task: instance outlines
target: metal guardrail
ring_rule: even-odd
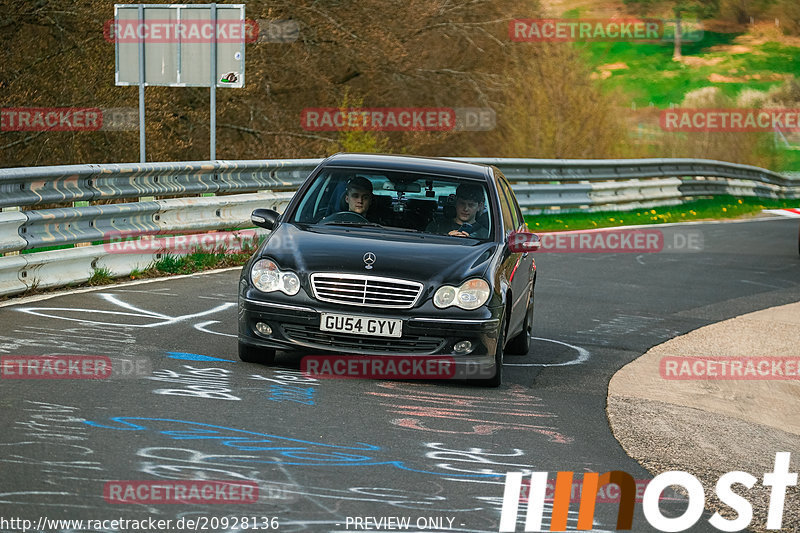
[[[0,207],[31,206],[53,203],[107,200],[159,196],[182,196],[201,193],[217,193],[250,192],[259,190],[296,188],[322,159],[300,159],[296,160],[267,160],[88,165],[53,166],[0,169]]]
[[[9,252],[35,248],[99,241],[110,235],[130,234],[135,232],[158,234],[226,229],[251,225],[248,219],[252,210],[259,207],[265,207],[281,210],[293,195],[293,191],[277,192],[267,192],[225,196],[188,198],[40,210],[0,212],[0,252]]]
[[[454,158],[466,161],[497,166],[510,181],[526,214],[537,214],[555,207],[563,211],[589,211],[623,209],[678,204],[694,196],[733,195],[773,198],[800,198],[800,174],[781,174],[757,167],[720,161],[697,159],[656,159],[588,160],[483,158]]]
[[[322,159],[223,161],[59,166],[0,169],[0,228],[0,254],[50,246],[90,243],[103,240],[107,235],[132,232],[171,233],[225,229],[250,226],[249,214],[256,206],[283,209],[296,188]],[[611,210],[680,203],[690,197],[726,194],[778,198],[800,198],[800,174],[784,175],[756,167],[718,161],[691,159],[573,160],[545,159],[456,158],[460,160],[497,166],[511,182],[526,215],[552,210],[571,211]],[[136,268],[144,268],[160,257],[155,253],[110,255],[102,246],[82,246],[74,248],[0,257],[0,295],[20,293],[32,287],[58,286],[88,280],[96,268],[108,268],[113,275],[126,275]],[[135,198],[144,201],[88,206],[91,202]],[[185,197],[204,193],[223,194],[219,196]],[[66,203],[73,206],[52,208],[47,205]],[[155,201],[152,197],[174,197]]]
[[[591,160],[491,158],[453,158],[476,163],[495,165],[510,179],[558,180],[587,180],[591,181],[602,180],[635,179],[658,177],[701,176],[712,176],[755,180],[769,183],[784,184],[793,179],[784,175],[754,166],[712,160],[676,158],[670,159],[653,158],[645,159],[599,159]]]

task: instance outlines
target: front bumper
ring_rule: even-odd
[[[502,308],[484,308],[473,313],[481,316],[474,318],[437,317],[413,310],[349,308],[344,306],[314,302],[313,306],[280,302],[267,302],[239,295],[239,342],[253,346],[288,351],[301,351],[307,354],[326,354],[400,356],[452,356],[456,364],[476,364],[486,369],[494,369],[495,354]],[[396,319],[402,320],[402,337],[393,338],[320,331],[321,313],[333,313]],[[455,344],[466,340],[472,342],[472,348],[466,355],[454,352]],[[254,327],[260,321],[270,326],[272,332],[269,336],[260,334]]]

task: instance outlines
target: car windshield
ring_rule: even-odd
[[[492,235],[492,215],[485,182],[463,178],[403,172],[381,172],[359,169],[328,169],[321,172],[305,192],[294,213],[291,221],[304,224],[343,225],[361,227],[379,227],[401,231],[486,239]]]

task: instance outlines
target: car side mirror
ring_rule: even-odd
[[[525,253],[535,251],[539,249],[541,245],[540,237],[537,234],[526,231],[514,231],[509,234],[507,242],[509,249],[512,253]]]
[[[251,222],[255,225],[264,229],[273,230],[280,216],[276,211],[269,209],[263,209],[259,208],[254,210],[251,215]]]

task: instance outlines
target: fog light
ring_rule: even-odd
[[[455,353],[464,354],[469,352],[472,350],[473,346],[471,342],[467,340],[463,340],[455,344],[454,349]]]
[[[262,322],[257,322],[255,326],[255,328],[258,332],[259,333],[264,336],[268,336],[272,334],[272,328],[268,325]]]

